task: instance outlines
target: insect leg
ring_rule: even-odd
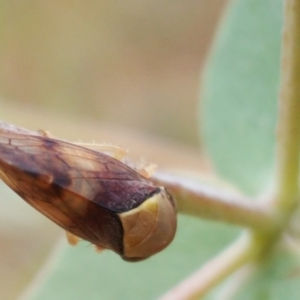
[[[48,131],[39,129],[37,132],[42,136],[50,138],[56,138]]]
[[[153,174],[156,171],[157,167],[155,164],[151,164],[147,166],[142,168],[137,168],[136,170],[138,173],[146,178],[150,178]]]
[[[97,245],[95,245],[95,248],[96,252],[100,253],[101,252],[104,250],[106,250],[106,249]]]
[[[67,231],[66,232],[66,236],[69,244],[73,246],[77,245],[80,240],[81,239],[77,236]]]

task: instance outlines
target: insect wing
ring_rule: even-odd
[[[2,133],[0,139],[0,177],[16,192],[26,201],[60,226],[78,236],[102,247],[111,249],[122,254],[122,239],[123,229],[116,212],[123,212],[131,209],[143,201],[148,194],[154,193],[156,188],[146,181],[135,171],[118,161],[101,153],[68,143],[43,137],[18,134]]]
[[[5,182],[27,202],[60,226],[73,234],[91,242],[100,248],[106,248],[115,251],[128,261],[134,261],[144,259],[164,249],[173,239],[176,229],[176,211],[172,197],[162,187],[156,187],[134,170],[121,162],[104,154],[66,142],[45,137],[14,133],[0,133],[0,177]]]
[[[123,212],[129,210],[138,206],[147,198],[156,192],[157,189],[152,184],[131,168],[117,160],[99,152],[62,141],[36,136],[3,134],[0,143],[1,163],[4,164],[2,169],[6,169],[5,164],[8,164],[21,172],[25,175],[41,179],[44,179],[45,184],[49,184],[58,194],[66,190],[102,206],[112,211],[119,212]]]

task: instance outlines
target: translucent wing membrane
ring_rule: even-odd
[[[47,184],[58,193],[61,188],[84,198],[115,212],[121,212],[129,210],[139,205],[145,198],[156,192],[156,188],[152,184],[133,169],[113,158],[104,154],[66,142],[47,138],[46,137],[11,134],[2,134],[0,141],[0,163],[4,169],[9,167],[13,169],[17,170],[27,176],[34,177]]]
[[[63,141],[41,136],[3,132],[0,137],[0,176],[3,180],[9,186],[27,202],[60,226],[73,234],[91,242],[99,247],[113,250],[124,257],[124,253],[132,253],[136,256],[136,251],[127,251],[124,247],[125,234],[122,213],[127,213],[126,217],[128,221],[128,212],[134,211],[143,204],[146,200],[162,193],[162,188],[156,187],[133,169],[111,157],[96,151]],[[152,223],[147,221],[148,226],[147,236],[152,232],[159,233],[152,219]],[[175,209],[171,198],[168,196],[162,200],[170,203],[171,210]],[[166,243],[165,238],[156,248],[158,252]],[[136,225],[136,221],[126,229],[131,230]],[[172,230],[172,239],[176,230]],[[159,214],[159,204],[156,209]],[[143,236],[137,239],[143,241]],[[144,228],[146,223],[142,221]],[[130,244],[131,239],[126,244]]]

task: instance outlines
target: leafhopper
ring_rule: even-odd
[[[7,130],[9,131],[0,131],[0,178],[23,199],[29,204],[68,232],[69,241],[74,244],[77,242],[77,237],[90,242],[100,249],[109,249],[120,255],[125,261],[136,261],[145,259],[162,250],[172,241],[176,231],[176,210],[173,198],[163,187],[156,186],[147,178],[121,161],[103,153],[72,143],[60,140],[44,135],[34,135]]]

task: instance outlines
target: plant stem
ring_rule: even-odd
[[[203,296],[210,290],[228,276],[247,263],[252,259],[254,253],[251,245],[251,241],[248,236],[244,236],[206,264],[198,271],[161,297],[160,300],[188,300],[199,299],[199,297]]]
[[[180,213],[207,219],[221,221],[254,229],[264,231],[270,228],[273,223],[273,217],[262,204],[253,202],[242,196],[222,190],[218,190],[198,182],[194,182],[189,179],[177,176],[165,174],[157,172],[151,179],[156,184],[166,187],[176,199],[178,212]]]
[[[276,176],[275,204],[278,211],[289,215],[294,209],[297,203],[298,190],[299,168],[300,138],[300,14],[300,0],[285,0],[285,15],[282,43],[281,81],[279,99],[279,117],[277,139],[277,155],[276,159],[277,163]]]
[[[237,298],[238,294],[246,285],[251,279],[258,269],[258,264],[249,263],[243,266],[233,274],[227,283],[219,289],[218,290],[215,297],[216,300],[228,300]]]

